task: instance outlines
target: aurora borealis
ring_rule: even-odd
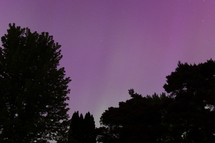
[[[37,0],[33,1],[23,0],[2,0],[0,3],[0,33],[1,37],[5,33],[9,23],[16,23],[17,26],[28,27],[33,31],[43,32],[48,32],[54,36],[54,40],[62,46],[62,50],[63,58],[60,66],[65,67],[67,76],[71,77],[72,81],[69,86],[71,90],[69,103],[70,111],[70,115],[77,110],[81,113],[91,112],[94,116],[98,125],[99,118],[102,112],[111,106],[117,106],[118,102],[129,99],[128,89],[133,88],[139,93],[143,95],[152,94],[155,92],[160,93],[164,91],[162,87],[165,82],[165,76],[169,75],[174,70],[177,65],[178,61],[193,63],[205,62],[207,60],[215,57],[215,0]]]

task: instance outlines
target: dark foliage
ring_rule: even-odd
[[[68,143],[96,143],[95,126],[94,118],[89,112],[87,113],[86,114],[84,118],[82,114],[81,113],[80,117],[78,112],[75,112],[72,117],[71,119],[69,132],[68,133]]]
[[[202,143],[215,142],[215,67],[215,63],[212,59],[204,63],[197,65],[192,65],[179,63],[176,71],[171,73],[171,75],[167,76],[167,82],[164,86],[165,89],[170,95],[161,94],[159,97],[157,94],[150,96],[143,97],[139,94],[135,93],[133,89],[128,91],[132,98],[124,102],[120,102],[118,107],[111,107],[102,114],[101,121],[102,126],[98,131],[98,138],[101,143],[127,143],[134,142],[157,143]]]
[[[21,28],[14,25],[9,25],[7,32],[1,39],[3,47],[0,50],[0,125],[0,142],[15,143],[46,142],[48,139],[53,140],[61,141],[65,139],[64,136],[67,130],[68,116],[67,112],[68,110],[66,100],[68,99],[67,95],[69,92],[67,84],[69,83],[70,79],[66,77],[64,68],[59,68],[59,62],[62,57],[60,49],[61,46],[54,42],[53,37],[46,33],[39,34],[36,32],[32,33],[29,28]]]
[[[155,93],[151,98],[150,96],[144,97],[138,94],[133,92],[133,90],[129,90],[130,94],[133,98],[124,102],[119,102],[119,107],[115,108],[111,107],[102,114],[101,121],[102,125],[106,127],[105,129],[103,126],[103,132],[107,132],[102,134],[100,138],[100,142],[105,142],[110,143],[109,140],[113,140],[117,143],[123,143],[138,142],[143,141],[148,143],[159,142],[162,137],[162,135],[166,133],[166,125],[163,124],[162,121],[166,113],[166,107],[174,100],[170,98],[163,94],[159,96]]]
[[[172,128],[177,135],[177,139],[183,142],[189,142],[202,143],[215,142],[215,122],[214,124],[215,118],[215,79],[215,61],[209,60],[208,62],[193,65],[185,63],[183,64],[179,62],[178,66],[175,71],[170,74],[172,75],[167,76],[167,82],[164,86],[165,90],[175,99],[169,111],[169,116],[172,118],[168,118],[168,122],[173,125]]]

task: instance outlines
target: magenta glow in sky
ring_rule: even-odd
[[[215,57],[215,0],[37,0],[33,1],[25,0],[2,0],[0,3],[0,33],[1,37],[5,33],[9,23],[14,23],[22,27],[29,27],[32,31],[47,32],[54,36],[54,40],[62,45],[62,50],[63,58],[60,65],[65,67],[67,76],[71,77],[72,81],[69,85],[71,89],[69,105],[70,109],[70,114],[78,110],[82,113],[89,111],[94,114],[98,125],[99,118],[102,112],[111,106],[117,106],[118,102],[129,99],[128,89],[134,88],[136,92],[141,93],[144,95],[151,94],[155,92],[160,93],[164,91],[162,87],[165,82],[165,77],[173,71],[177,65],[178,61],[193,63],[205,62],[207,60]]]

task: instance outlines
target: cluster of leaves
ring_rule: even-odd
[[[60,49],[61,46],[54,42],[53,37],[46,33],[39,34],[36,32],[32,33],[29,28],[21,28],[10,24],[7,33],[1,38],[3,47],[0,48],[0,123],[0,142],[20,143],[33,142],[40,142],[50,140],[63,140],[65,132],[67,131],[68,124],[67,103],[64,101],[68,100],[68,96],[69,90],[67,85],[70,81],[69,77],[65,77],[65,72],[64,68],[59,68],[59,62],[62,57]]]
[[[167,82],[164,86],[164,88],[168,93],[168,95],[164,94],[159,95],[155,94],[151,96],[142,97],[141,95],[134,92],[134,90],[129,90],[129,94],[133,97],[125,102],[120,102],[118,107],[111,107],[102,114],[101,123],[103,126],[100,130],[99,141],[105,143],[128,143],[132,142],[161,143],[184,143],[188,142],[201,143],[215,142],[215,67],[215,63],[212,59],[206,62],[196,65],[192,65],[179,63],[176,71],[171,73],[171,75],[167,76]]]
[[[75,112],[72,117],[71,120],[70,127],[68,135],[68,143],[96,143],[95,125],[94,118],[89,112],[85,114],[84,118],[82,114],[81,113],[79,117],[79,112]]]

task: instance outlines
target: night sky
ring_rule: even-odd
[[[144,95],[163,92],[163,86],[165,82],[165,77],[171,73],[176,68],[178,61],[193,63],[204,62],[211,58],[215,59],[215,0],[33,0],[0,0],[0,36],[6,33],[9,23],[16,23],[17,26],[28,27],[33,31],[42,32],[48,32],[54,36],[54,40],[62,46],[62,50],[63,58],[60,65],[66,68],[66,75],[71,77],[72,81],[69,85],[71,90],[69,103],[70,111],[70,115],[77,110],[81,113],[85,113],[89,111],[95,116],[97,126],[102,112],[111,106],[117,106],[119,101],[124,101],[130,98],[128,94],[128,89],[134,88],[136,92],[140,93]]]

